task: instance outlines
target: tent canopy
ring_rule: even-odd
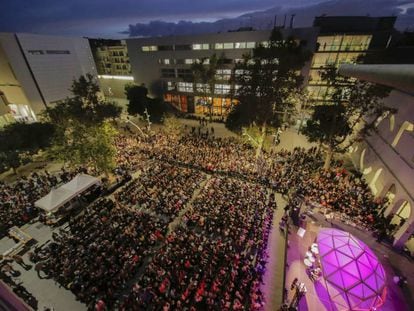
[[[56,189],[52,189],[47,195],[40,199],[35,202],[35,206],[44,210],[47,212],[54,212],[75,197],[88,189],[99,182],[99,179],[85,174],[78,174],[69,182],[63,185]]]
[[[79,193],[81,193],[97,183],[99,183],[99,179],[96,178],[92,176],[85,174],[78,174],[78,175],[74,177],[71,181],[62,186],[62,188],[66,189],[72,192]]]

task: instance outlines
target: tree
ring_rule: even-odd
[[[32,123],[25,123],[17,122],[5,126],[0,132],[0,165],[2,170],[12,168],[15,174],[17,168],[21,165],[29,162],[32,155],[36,154],[39,150],[44,149],[50,146],[56,128],[51,123],[42,123],[38,122]]]
[[[53,123],[58,124],[70,122],[76,120],[82,123],[90,125],[94,125],[102,123],[105,120],[110,118],[114,119],[120,116],[122,108],[116,105],[115,103],[106,101],[99,96],[99,87],[94,76],[88,74],[85,76],[80,76],[79,80],[74,80],[71,89],[73,96],[57,104],[53,107],[48,107],[45,112],[46,115]]]
[[[215,85],[217,81],[217,69],[221,68],[224,62],[224,54],[219,57],[214,53],[210,58],[204,58],[192,64],[191,69],[193,74],[192,79],[196,93],[200,94],[202,99],[202,104],[208,107],[210,119],[212,115],[213,103],[211,99],[214,95]]]
[[[74,80],[71,90],[73,94],[73,98],[69,98],[53,107],[46,110],[46,116],[56,127],[56,131],[54,136],[53,145],[49,153],[52,157],[60,159],[72,166],[78,165],[92,167],[98,172],[108,174],[114,166],[115,158],[114,139],[116,131],[108,120],[113,119],[119,116],[122,109],[113,103],[106,101],[99,97],[99,87],[93,76],[88,74],[87,76],[81,76],[78,80]]]
[[[168,110],[162,98],[152,98],[148,97],[148,92],[147,88],[143,85],[140,86],[136,85],[128,85],[124,88],[129,102],[128,105],[128,114],[133,115],[139,115],[145,118],[146,116],[145,110],[149,114],[152,122],[161,122],[164,114]]]
[[[381,99],[387,96],[390,90],[386,87],[360,80],[354,82],[351,78],[339,76],[336,68],[332,66],[324,70],[321,74],[323,80],[327,82],[328,87],[331,94],[332,103],[318,106],[315,107],[311,118],[307,123],[302,132],[307,136],[310,142],[317,142],[326,149],[326,156],[324,166],[325,170],[329,168],[334,153],[343,153],[347,149],[349,145],[365,136],[370,134],[375,127],[375,123],[379,117],[388,111],[395,111],[382,103]]]
[[[179,120],[174,116],[169,116],[164,119],[164,124],[167,134],[175,139],[179,138],[181,135],[183,131],[183,127]]]
[[[254,49],[252,54],[245,55],[243,62],[235,66],[233,79],[238,87],[235,97],[239,102],[230,113],[225,124],[230,130],[241,132],[242,128],[254,124],[260,127],[261,134],[263,138],[259,140],[264,143],[268,125],[277,127],[281,125],[284,115],[294,108],[293,94],[301,88],[303,78],[300,73],[300,71],[305,63],[310,57],[311,53],[303,48],[302,43],[298,43],[293,37],[283,38],[282,34],[277,29],[273,29],[268,45],[260,45]],[[260,155],[261,143],[258,147]]]

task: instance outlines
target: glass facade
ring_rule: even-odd
[[[329,66],[333,66],[337,67],[341,64],[346,63],[357,63],[359,57],[363,56],[368,49],[370,43],[373,35],[354,35],[340,34],[342,35],[319,36],[317,40],[317,50],[314,54],[311,64],[311,68],[309,72],[309,81],[307,89],[309,93],[310,99],[309,103],[313,105],[325,103],[330,101],[332,91],[327,87],[326,82],[321,79],[321,72]]]

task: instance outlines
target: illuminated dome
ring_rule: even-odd
[[[344,310],[377,310],[384,302],[386,295],[386,278],[384,270],[376,256],[367,245],[349,233],[335,229],[320,229],[317,240],[324,279],[325,279],[327,288],[333,308],[339,311]]]

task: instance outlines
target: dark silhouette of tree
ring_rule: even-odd
[[[4,170],[12,168],[15,173],[17,168],[21,165],[31,161],[31,156],[39,152],[39,150],[44,149],[50,146],[56,128],[51,123],[42,123],[38,122],[34,123],[22,123],[18,122],[7,125],[0,131],[0,169]]]
[[[239,86],[235,93],[235,97],[240,103],[234,106],[227,119],[226,126],[231,130],[241,132],[243,127],[247,127],[253,124],[261,128],[262,137],[259,141],[264,141],[267,126],[280,126],[284,114],[291,112],[294,108],[293,94],[299,91],[302,85],[303,79],[300,72],[306,61],[310,59],[311,53],[303,48],[302,43],[292,37],[284,38],[279,30],[274,29],[266,46],[260,45],[254,49],[252,54],[245,55],[243,61],[235,66],[233,78],[234,84]],[[261,149],[261,145],[257,148]]]
[[[165,112],[168,110],[162,98],[152,98],[148,97],[148,92],[147,88],[143,85],[140,86],[136,85],[128,85],[124,88],[129,102],[128,105],[128,114],[133,115],[139,115],[146,118],[145,110],[150,116],[150,120],[153,122],[161,122],[163,118]]]

